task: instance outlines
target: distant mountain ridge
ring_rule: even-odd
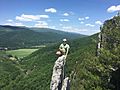
[[[78,34],[74,33],[70,33],[62,31],[52,29],[46,28],[32,28],[22,27],[12,26],[4,25],[6,26],[0,25],[0,47],[28,47],[37,45],[41,45],[50,43],[54,43],[58,42],[62,39],[64,38],[73,39],[83,37],[85,37],[85,35]]]

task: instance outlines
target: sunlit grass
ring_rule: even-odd
[[[7,51],[7,54],[12,54],[10,55],[16,56],[20,58],[27,56],[37,50],[39,49],[19,49],[17,50],[11,50]]]

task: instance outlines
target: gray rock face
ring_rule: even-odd
[[[70,90],[70,82],[69,77],[67,77],[63,80],[62,89],[60,90]]]
[[[53,72],[50,86],[50,90],[61,90],[63,77],[63,73],[64,59],[64,55],[62,56],[57,59],[53,68]]]
[[[57,59],[53,68],[53,74],[52,74],[51,83],[50,83],[50,90],[69,90],[69,89],[67,89],[68,88],[68,81],[69,81],[69,78],[68,77],[64,79],[64,65],[66,64],[64,62],[65,62],[65,55],[63,55]],[[65,89],[66,88],[66,89]]]

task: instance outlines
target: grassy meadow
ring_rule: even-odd
[[[39,49],[18,49],[16,50],[10,50],[5,53],[10,54],[12,54],[10,55],[16,56],[20,58],[24,57],[29,55],[35,51]]]

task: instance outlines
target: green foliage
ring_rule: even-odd
[[[102,80],[102,84],[104,88],[108,89],[117,90],[115,86],[118,84],[116,83],[117,84],[110,83],[112,82],[108,79],[112,79],[113,75],[112,77],[112,73],[117,69],[119,69],[120,65],[120,16],[115,16],[114,18],[106,21],[103,26],[102,30],[102,34],[106,35],[105,36],[105,38],[104,38],[105,40],[102,40],[103,48],[101,48],[100,53],[101,53],[99,57],[100,64],[102,65],[102,69],[100,73],[101,73],[100,76]],[[118,76],[117,73],[116,76]],[[118,80],[120,79],[119,77]],[[111,86],[113,87],[110,87]]]
[[[20,71],[18,67],[16,66],[18,66],[16,62],[12,61],[9,59],[7,59],[0,57],[0,89],[1,89],[7,85],[9,85],[11,81],[15,80],[17,76],[21,75],[20,74]]]
[[[17,76],[15,80],[11,80],[11,82],[7,85],[2,88],[5,89],[10,89],[17,90],[15,89],[22,90],[31,90],[29,89],[34,90],[38,90],[36,89],[45,90],[49,90],[51,77],[52,73],[52,69],[55,61],[57,59],[57,55],[56,57],[55,53],[57,50],[59,46],[59,44],[57,44],[55,45],[43,48],[39,50],[24,58],[24,59],[19,62],[21,70],[21,74],[18,76]],[[78,54],[82,54],[82,51],[87,50],[87,48],[86,50],[87,45],[91,44],[92,39],[97,36],[95,35],[96,36],[87,37],[83,39],[73,40],[75,41],[70,41],[69,43],[71,47],[70,53],[68,57],[70,58],[68,58],[68,62],[70,65],[67,69],[68,64],[66,64],[66,74],[68,74],[69,76],[69,72],[72,68],[72,66],[76,66],[73,64],[76,62],[75,57],[76,59],[83,58]],[[90,45],[88,48],[88,50],[90,46],[91,47]],[[73,61],[69,60],[72,59]],[[95,45],[94,42],[93,44]],[[94,49],[93,51],[95,51]],[[77,57],[78,56],[80,57]],[[72,62],[69,62],[70,61]]]
[[[113,70],[114,69],[119,68],[120,64],[120,45],[119,41],[120,37],[120,26],[119,28],[120,22],[120,17],[118,16],[119,17],[114,17],[114,18],[105,22],[102,28],[101,33],[105,35],[104,40],[101,41],[101,42],[103,46],[99,51],[100,51],[100,55],[99,56],[95,56],[96,54],[97,34],[87,37],[74,40],[69,42],[71,48],[70,49],[69,55],[68,55],[65,68],[66,76],[69,76],[71,81],[70,86],[71,90],[117,90],[115,86],[110,80],[112,76]],[[20,74],[15,77],[17,78],[10,79],[8,77],[9,83],[4,83],[6,79],[5,78],[9,76],[7,74],[3,77],[2,82],[2,89],[5,90],[49,90],[51,77],[52,73],[52,69],[55,61],[58,58],[55,56],[55,52],[57,51],[59,44],[58,44],[51,46],[38,50],[20,61],[18,66],[20,71]],[[5,68],[6,73],[9,72]],[[118,75],[114,75],[116,76],[119,77],[119,73]],[[6,67],[9,68],[11,67]]]
[[[59,41],[64,38],[73,39],[80,37],[84,37],[84,35],[77,34],[64,32],[56,30],[45,28],[47,29],[43,29],[35,28],[37,29],[31,28],[22,27],[8,26],[0,26],[0,47],[7,47],[18,48],[22,48],[34,46],[37,46],[51,43],[55,43]]]

